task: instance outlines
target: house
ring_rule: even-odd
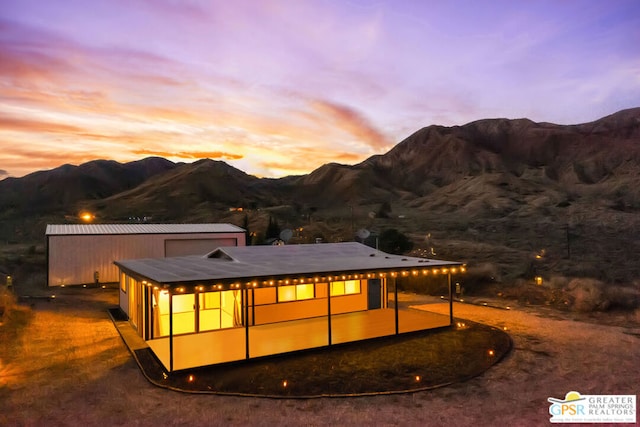
[[[451,275],[465,270],[460,262],[442,261],[388,254],[355,242],[321,244],[221,247],[204,256],[194,256],[153,259],[120,260],[115,262],[120,271],[120,307],[128,317],[131,325],[144,340],[167,370],[172,371],[242,360],[452,325],[452,311],[448,316],[400,307],[396,282],[397,277],[443,275],[449,284],[451,305]]]
[[[220,246],[236,246],[245,244],[245,232],[242,228],[229,224],[49,224],[46,229],[47,251],[47,286],[59,286],[97,283],[117,283],[119,279],[118,270],[113,261],[118,259],[180,256],[185,255],[203,255]]]

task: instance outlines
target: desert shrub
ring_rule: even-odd
[[[478,294],[488,286],[493,284],[499,281],[499,271],[497,266],[491,263],[482,263],[469,266],[466,273],[457,278],[465,290],[465,293],[471,295]]]
[[[570,278],[563,276],[552,276],[543,283],[548,287],[552,289],[561,289],[565,288],[568,284],[570,280]]]
[[[606,298],[610,303],[610,308],[633,309],[640,307],[640,283],[635,282],[632,287],[616,285],[612,285],[604,287],[604,294]]]
[[[413,242],[404,234],[396,229],[386,229],[380,234],[379,241],[379,248],[381,251],[393,254],[402,254],[410,251],[413,247]]]
[[[569,303],[569,307],[574,311],[585,312],[600,311],[607,310],[611,303],[606,297],[604,289],[604,283],[598,280],[589,278],[575,278],[569,282],[566,288],[564,289],[565,295]]]
[[[9,316],[9,314],[16,306],[16,298],[13,292],[9,291],[5,285],[0,285],[0,322],[4,321],[5,318]]]

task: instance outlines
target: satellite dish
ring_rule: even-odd
[[[293,231],[290,229],[286,229],[282,230],[279,236],[281,240],[285,242],[286,243],[291,239],[293,235]]]
[[[359,229],[356,234],[359,239],[364,240],[369,237],[371,233],[366,229]]]

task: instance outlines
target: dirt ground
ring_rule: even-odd
[[[143,377],[107,315],[106,308],[117,304],[117,291],[113,289],[65,290],[52,301],[38,299],[27,301],[33,313],[31,321],[22,334],[12,343],[0,342],[0,425],[14,426],[101,425],[117,426],[176,425],[427,425],[475,426],[496,423],[512,426],[546,425],[549,421],[547,397],[563,398],[568,391],[577,391],[583,394],[637,394],[640,382],[640,340],[635,325],[608,326],[572,320],[561,314],[537,313],[533,310],[509,310],[455,303],[454,316],[505,328],[512,336],[515,348],[507,358],[481,376],[466,382],[426,392],[388,396],[300,400],[249,398],[183,394],[151,386]],[[448,305],[440,302],[429,303],[429,310],[448,314]]]

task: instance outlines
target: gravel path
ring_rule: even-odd
[[[74,295],[59,296],[55,302],[38,302],[33,305],[34,316],[24,335],[9,352],[0,350],[0,425],[124,425],[421,425],[480,426],[498,423],[507,426],[548,425],[548,397],[563,398],[568,391],[577,391],[583,394],[638,394],[640,379],[640,338],[629,328],[588,323],[517,310],[507,310],[456,303],[453,310],[456,317],[507,328],[513,339],[515,349],[508,357],[481,376],[467,382],[431,391],[404,395],[352,398],[297,400],[279,400],[182,394],[157,388],[147,383],[125,348],[107,315],[105,306],[117,304],[117,294],[114,290],[91,298],[79,298]],[[448,313],[448,304],[438,302],[422,306],[436,312]]]

